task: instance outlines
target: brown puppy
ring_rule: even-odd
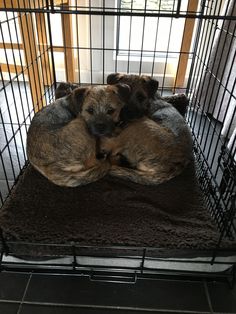
[[[192,158],[191,151],[191,137],[183,133],[178,137],[169,129],[159,124],[148,118],[145,117],[138,120],[134,120],[127,125],[117,137],[106,138],[102,139],[101,148],[105,151],[111,153],[110,160],[113,165],[111,168],[109,173],[114,176],[122,177],[137,183],[149,185],[154,185],[162,183],[180,174],[189,163]]]
[[[130,75],[111,74],[108,78],[108,83],[116,82],[115,77],[120,82],[124,82],[130,86],[132,91],[131,96],[127,104],[123,109],[123,119],[127,121],[126,126],[116,138],[104,138],[101,144],[101,149],[110,152],[110,158],[113,165],[110,171],[110,174],[128,179],[137,183],[152,185],[159,184],[179,175],[192,159],[192,138],[188,127],[183,118],[172,105],[168,104],[155,94],[159,83],[149,77]]]
[[[118,84],[114,86],[100,86],[75,89],[69,96],[58,99],[52,104],[46,107],[36,114],[33,119],[28,132],[27,143],[27,151],[30,162],[35,168],[51,181],[58,185],[73,187],[73,186],[84,185],[97,180],[102,177],[109,171],[110,167],[109,161],[104,159],[100,160],[96,159],[96,138],[104,136],[111,137],[119,120],[120,109],[124,106],[126,98],[130,90],[127,85]]]
[[[183,117],[185,115],[188,104],[188,100],[186,96],[182,94],[167,96],[162,97],[157,91],[158,90],[159,82],[149,76],[143,75],[142,76],[136,75],[129,75],[117,73],[113,73],[107,76],[107,83],[111,85],[119,83],[123,83],[129,85],[132,92],[128,104],[122,109],[121,116],[122,120],[130,120],[134,119],[139,118],[145,115],[151,117],[156,111],[161,109],[164,107],[172,108],[172,114],[173,116],[177,110]]]

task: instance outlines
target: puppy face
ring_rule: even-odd
[[[148,113],[149,108],[150,104],[150,99],[153,98],[158,88],[159,83],[155,80],[148,76],[142,75],[143,76],[133,75],[127,75],[116,73],[112,73],[107,78],[107,83],[112,85],[119,83],[124,83],[130,86],[131,90],[131,95],[129,99],[128,106],[125,106],[122,110],[122,114],[126,119],[130,119],[139,118],[143,116]]]
[[[72,97],[75,110],[84,118],[91,133],[92,134],[97,137],[106,136],[112,136],[114,130],[116,126],[120,120],[120,114],[121,110],[124,106],[129,97],[130,93],[130,86],[123,84],[117,84],[112,86],[96,86],[85,88],[78,88],[72,92]]]

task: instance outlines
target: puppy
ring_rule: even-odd
[[[129,85],[132,91],[132,93],[128,104],[123,108],[121,113],[121,117],[124,121],[128,121],[134,119],[139,118],[145,115],[150,116],[158,110],[163,109],[163,107],[173,108],[172,113],[173,115],[177,111],[183,116],[185,116],[187,108],[189,102],[187,97],[183,94],[180,94],[162,97],[160,95],[157,91],[158,90],[159,82],[149,76],[144,75],[140,76],[136,75],[127,75],[118,73],[114,73],[107,76],[107,83],[111,85],[121,82]]]
[[[35,115],[29,128],[27,140],[27,151],[29,160],[34,167],[42,174],[54,183],[58,185],[72,187],[80,185],[84,185],[97,180],[105,175],[110,170],[110,165],[109,161],[105,159],[99,160],[96,157],[96,138],[106,136],[108,139],[113,133],[119,120],[120,111],[124,104],[130,89],[127,85],[118,84],[113,86],[101,86],[81,88],[77,88],[68,96],[59,99],[50,105],[44,108]]]
[[[180,174],[192,159],[192,140],[190,131],[182,116],[177,111],[173,106],[162,100],[156,92],[158,87],[158,82],[149,77],[143,76],[113,74],[108,77],[108,83],[112,84],[117,82],[121,82],[127,84],[131,87],[131,95],[127,104],[123,109],[123,118],[128,122],[120,134],[115,138],[104,138],[101,144],[101,149],[110,153],[110,159],[113,165],[110,171],[112,175],[125,178],[137,183],[152,185],[163,183]]]
[[[138,120],[134,120],[127,125],[117,137],[105,138],[101,139],[101,149],[110,153],[110,158],[112,165],[109,173],[114,176],[123,178],[140,184],[151,185],[156,185],[167,181],[180,174],[192,159],[191,148],[191,138],[189,134],[179,133],[178,136],[168,128],[148,118],[144,117]]]

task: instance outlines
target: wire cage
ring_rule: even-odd
[[[226,0],[215,1],[211,0],[144,0],[80,0],[3,0],[0,4],[0,47],[1,69],[0,98],[1,102],[0,122],[1,142],[0,198],[2,206],[9,196],[27,162],[26,145],[26,136],[28,128],[35,113],[53,101],[57,82],[66,81],[82,84],[106,84],[106,76],[113,72],[144,74],[155,77],[159,82],[159,90],[162,95],[169,95],[180,92],[186,93],[190,101],[186,120],[191,129],[193,137],[198,179],[209,210],[219,229],[219,241],[209,260],[202,259],[201,263],[210,264],[216,258],[223,238],[235,239],[236,145],[236,90],[235,86],[236,62],[236,5],[234,1]],[[9,269],[26,269],[30,268],[71,271],[84,271],[100,267],[93,262],[78,263],[77,255],[86,256],[86,249],[68,245],[68,255],[73,256],[64,263],[60,262],[33,263],[16,260],[3,261],[9,246],[2,235],[1,267]],[[136,275],[154,275],[154,270],[145,273],[146,248],[129,248],[129,254],[123,252],[118,246],[111,248],[94,248],[91,257],[120,257],[135,256],[135,265],[131,267],[127,263],[112,268],[129,273],[131,268],[135,271],[135,276],[128,280],[135,280]],[[232,266],[231,271],[226,273],[231,276],[234,262],[224,262]],[[103,265],[102,270],[110,271],[111,267]],[[192,262],[185,260],[177,260],[180,264]],[[161,263],[159,270],[164,269]],[[179,258],[178,252],[174,257]]]

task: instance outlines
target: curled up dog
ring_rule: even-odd
[[[123,131],[115,138],[104,138],[101,144],[103,150],[110,153],[110,160],[113,165],[109,173],[115,176],[124,178],[140,184],[155,185],[168,181],[181,173],[192,160],[192,138],[188,127],[183,118],[172,105],[165,103],[157,93],[158,82],[146,76],[126,75],[116,74],[108,76],[108,84],[125,83],[131,87],[131,96],[126,106],[122,108],[123,114],[123,118],[126,122]]]
[[[111,137],[116,130],[116,126],[119,122],[120,112],[125,103],[127,96],[130,92],[130,88],[126,85],[122,84],[118,84],[113,86],[102,86],[79,88],[74,89],[68,96],[58,99],[50,105],[44,108],[35,115],[29,129],[27,139],[27,152],[29,160],[34,167],[42,174],[54,183],[58,185],[72,187],[80,185],[84,185],[97,180],[107,174],[110,169],[110,163],[108,159],[104,158],[97,159],[97,139],[106,136],[107,138]]]

